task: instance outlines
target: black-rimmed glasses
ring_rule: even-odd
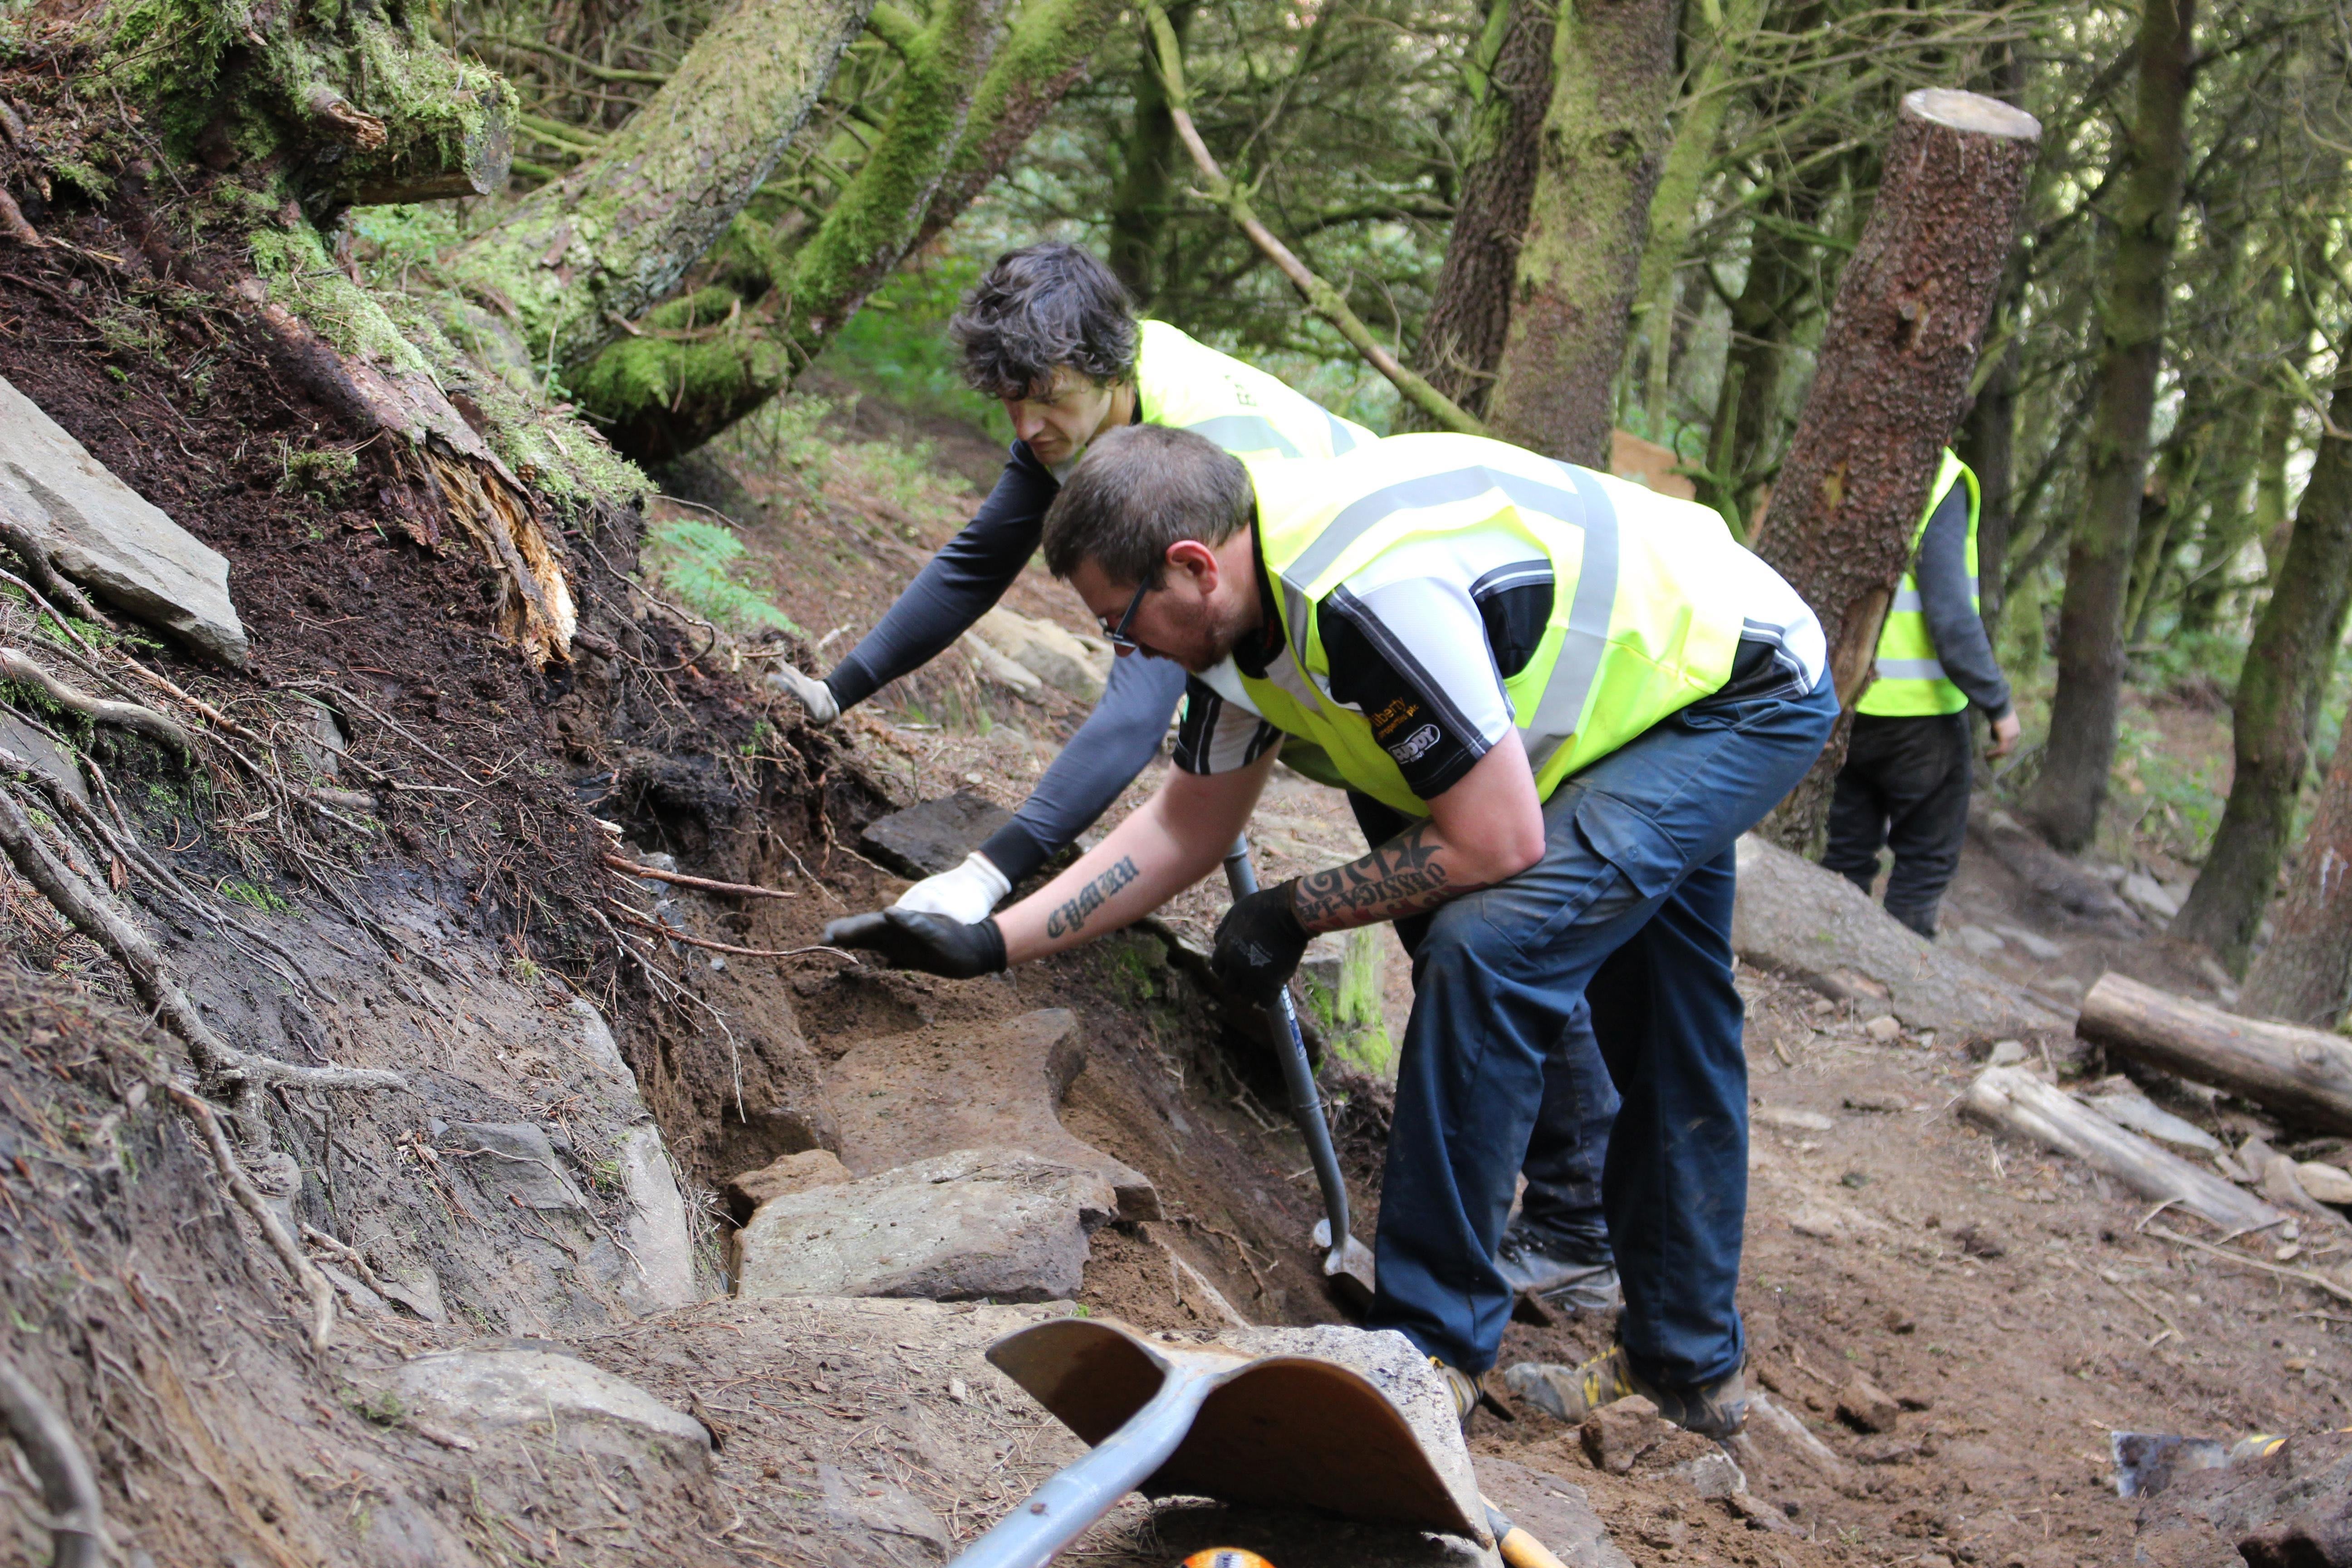
[[[1147,581],[1139,587],[1115,626],[1109,625],[1107,619],[1102,622],[1107,640],[1111,644],[1117,655],[1122,656],[1139,649],[1140,645],[1129,635],[1129,629],[1145,597],[1156,585]]]

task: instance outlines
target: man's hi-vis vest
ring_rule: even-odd
[[[1275,377],[1202,344],[1175,327],[1145,320],[1139,325],[1135,373],[1140,421],[1193,431],[1243,460],[1326,458],[1372,444],[1377,438],[1370,430],[1339,417]]]
[[[1972,609],[1980,607],[1978,588],[1980,492],[1978,479],[1953,453],[1947,449],[1912,542],[1912,564],[1903,574],[1877,644],[1874,679],[1857,702],[1856,712],[1873,716],[1937,716],[1963,712],[1970,700],[1946,675],[1928,627],[1916,573],[1917,552],[1930,521],[1956,483],[1966,483],[1968,499],[1966,561]]]
[[[1428,815],[1364,715],[1331,699],[1329,665],[1317,621],[1321,600],[1389,551],[1450,533],[1497,526],[1514,531],[1549,560],[1555,583],[1550,614],[1533,657],[1503,684],[1543,798],[1562,780],[1722,686],[1730,674],[1744,621],[1743,573],[1731,570],[1739,549],[1716,511],[1486,438],[1426,433],[1384,439],[1338,462],[1254,463],[1259,549],[1274,583],[1286,647],[1263,679],[1240,675],[1248,703],[1276,729],[1320,745],[1347,784],[1408,815]]]

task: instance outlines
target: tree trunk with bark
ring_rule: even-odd
[[[1875,207],[1842,278],[1814,380],[1757,547],[1816,611],[1828,637],[1832,674],[1847,716],[1871,675],[1877,638],[1940,458],[1958,422],[2008,256],[2041,129],[2031,115],[1977,94],[1924,89],[1905,98],[1885,159]],[[1767,822],[1767,834],[1801,854],[1818,838],[1851,723],[1845,717],[1814,769]]]
[[[1107,261],[1140,305],[1146,305],[1157,295],[1164,235],[1177,198],[1176,170],[1183,159],[1161,77],[1154,63],[1155,49],[1147,26],[1133,78],[1134,115],[1108,216]],[[1195,6],[1181,3],[1165,7],[1180,49],[1187,37]]]
[[[2275,932],[2270,944],[2254,959],[2240,997],[2241,1009],[2317,1028],[2336,1028],[2352,1000],[2352,722],[2340,734],[2299,864],[2274,913]]]
[[[2352,1132],[2352,1044],[2321,1032],[2251,1019],[2171,994],[2111,972],[2103,975],[2084,999],[2075,1031],[2080,1037],[2162,1069],[2284,1112],[2297,1122],[2336,1132]]]
[[[1743,60],[1743,48],[1763,25],[1768,0],[1732,0],[1713,17],[1720,23],[1708,36],[1686,26],[1684,47],[1692,63],[1652,205],[1650,226],[1637,279],[1637,313],[1646,347],[1643,402],[1653,432],[1664,429],[1678,342],[1675,328],[1675,271],[1696,220],[1698,202],[1727,115],[1735,100],[1735,80]]]
[[[1426,380],[1464,409],[1484,417],[1509,331],[1517,264],[1536,191],[1543,126],[1553,95],[1554,23],[1551,9],[1532,0],[1497,0],[1502,25],[1476,105],[1454,216],[1430,310],[1423,326],[1413,360]],[[1407,404],[1415,428],[1436,428],[1435,423]]]
[[[2125,620],[2162,353],[2167,300],[2187,163],[2184,120],[2190,79],[2194,0],[2146,0],[2137,39],[2138,86],[2126,154],[2131,162],[2116,214],[2116,241],[2102,311],[2102,345],[2084,504],[2072,537],[2058,635],[2058,674],[2044,762],[2024,812],[2055,846],[2071,853],[2085,847],[2095,837],[2115,754],[2125,662]]]
[[[2019,385],[2020,351],[2013,339],[1997,358],[1965,417],[1956,450],[1979,479],[1979,613],[1992,647],[2001,647],[2000,627],[2004,604],[2003,577],[2015,522],[2013,510],[2015,434]]]
[[[748,0],[705,29],[667,83],[588,160],[560,180],[539,187],[441,264],[444,273],[511,329],[525,363],[574,368],[671,291],[749,203],[830,81],[842,52],[862,28],[876,0]]]
[[[1567,0],[1554,29],[1552,99],[1542,127],[1530,217],[1517,261],[1511,317],[1488,405],[1496,435],[1551,456],[1605,469],[1614,412],[1614,384],[1622,365],[1648,217],[1666,145],[1666,115],[1672,101],[1680,0]]]

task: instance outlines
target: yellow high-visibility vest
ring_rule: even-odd
[[[1135,378],[1141,422],[1192,430],[1244,460],[1327,458],[1377,441],[1370,430],[1338,416],[1275,377],[1210,348],[1162,321],[1139,321]]]
[[[1964,711],[1970,700],[1946,675],[1928,627],[1916,574],[1917,552],[1930,521],[1956,483],[1966,483],[1968,493],[1968,524],[1966,559],[1972,610],[1980,608],[1978,583],[1980,494],[1978,478],[1948,449],[1944,452],[1938,473],[1912,542],[1912,563],[1903,574],[1879,637],[1875,660],[1875,678],[1856,703],[1857,713],[1874,716],[1939,716]]]
[[[1736,567],[1742,552],[1716,511],[1496,441],[1444,433],[1389,437],[1340,461],[1253,463],[1259,549],[1274,584],[1286,647],[1262,678],[1241,674],[1249,704],[1277,729],[1321,746],[1345,784],[1412,816],[1428,815],[1366,717],[1330,698],[1330,668],[1318,622],[1319,603],[1337,587],[1389,552],[1450,532],[1502,526],[1520,534],[1552,563],[1553,607],[1533,657],[1502,684],[1544,798],[1561,781],[1726,683],[1742,635],[1748,576]]]

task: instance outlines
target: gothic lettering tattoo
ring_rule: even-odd
[[[1084,887],[1076,897],[1065,902],[1049,916],[1046,928],[1049,938],[1078,931],[1091,915],[1121,889],[1137,879],[1139,873],[1132,858],[1125,858]]]
[[[1303,877],[1295,890],[1293,903],[1298,920],[1310,930],[1331,929],[1408,917],[1484,886],[1453,882],[1438,856],[1443,847],[1431,825],[1423,823],[1349,864]]]

